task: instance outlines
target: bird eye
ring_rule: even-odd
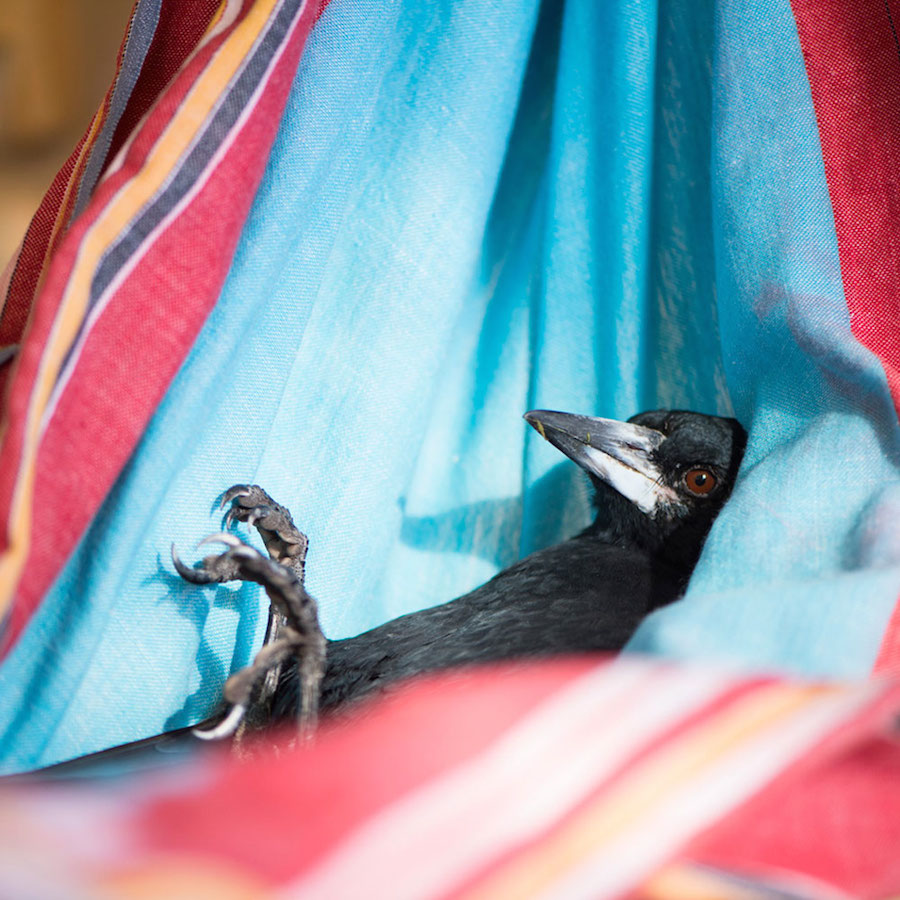
[[[715,487],[717,483],[717,479],[708,469],[700,468],[695,468],[688,471],[684,477],[684,481],[686,486],[690,492],[696,495],[705,495],[710,493]]]

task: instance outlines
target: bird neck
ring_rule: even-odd
[[[604,504],[599,507],[594,521],[584,532],[602,543],[635,546],[654,553],[659,550],[663,542],[653,527],[653,521],[630,504],[627,508],[616,504],[609,505]]]
[[[644,513],[615,490],[605,485],[598,485],[595,500],[597,513],[593,523],[582,533],[606,544],[612,544],[640,549],[667,562],[671,565],[688,573],[692,570],[699,557],[708,527],[697,523],[663,522]]]
[[[655,524],[652,519],[642,512],[632,503],[615,490],[603,482],[595,482],[594,504],[596,511],[595,519],[586,531],[605,543],[624,544],[638,544],[652,551],[657,549],[658,543],[655,534]]]

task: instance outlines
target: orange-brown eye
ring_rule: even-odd
[[[685,484],[690,491],[697,495],[705,495],[711,492],[715,487],[717,483],[717,479],[709,470],[702,468],[696,468],[688,471],[684,478]]]

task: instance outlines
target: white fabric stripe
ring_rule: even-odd
[[[201,40],[184,61],[169,83],[170,85],[192,61],[200,50],[215,37],[233,24],[243,4],[243,0],[227,0],[227,6],[219,21]],[[134,139],[155,107],[155,103],[142,117],[102,176],[98,184],[105,180],[117,171],[121,167]],[[168,88],[167,84],[159,96],[163,95]]]
[[[659,732],[711,700],[730,685],[719,676],[695,669],[681,671],[621,658],[608,667],[591,672],[538,708],[476,757],[399,800],[364,823],[310,874],[289,887],[282,896],[312,898],[353,897],[364,884],[367,896],[406,900],[446,892],[500,853],[541,832]]]
[[[267,85],[272,72],[280,60],[301,17],[310,0],[302,0],[282,43],[271,59],[256,88],[233,126],[191,188],[150,233],[137,250],[119,270],[86,317],[78,339],[70,354],[65,370],[58,377],[41,420],[39,434],[41,438],[70,379],[93,327],[104,311],[116,291],[148,252],[158,238],[192,201],[203,188],[221,160],[231,147],[256,107],[259,97]],[[206,128],[199,130],[179,160],[186,159]],[[240,77],[253,53],[251,49],[229,83],[233,83]],[[164,190],[179,169],[176,165],[149,203]],[[227,96],[227,88],[206,118],[211,120]],[[262,30],[253,45],[254,49],[267,33],[268,28]],[[285,3],[281,0],[272,10],[272,19]],[[59,322],[54,322],[54,333]],[[119,190],[124,190],[129,182]],[[78,259],[82,251],[79,247]]]
[[[876,688],[865,688],[857,691],[821,696],[792,714],[788,720],[774,723],[708,768],[697,777],[685,782],[649,815],[644,816],[619,838],[603,846],[600,852],[550,886],[542,896],[546,900],[595,900],[606,897],[616,897],[636,887],[693,837],[757,792],[788,765],[876,696]]]

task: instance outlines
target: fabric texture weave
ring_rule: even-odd
[[[890,229],[892,131],[863,191],[847,161],[884,124],[877,116],[846,129],[842,90],[887,116],[891,5],[867,2],[879,32],[870,48],[852,43],[863,16],[834,3],[820,20],[799,0],[619,0],[410,2],[265,0],[192,5],[140,2],[105,109],[41,210],[10,282],[8,343],[23,343],[9,376],[0,463],[6,658],[0,670],[0,747],[6,772],[42,764],[195,721],[212,710],[228,672],[249,661],[262,635],[264,605],[256,587],[187,588],[167,562],[172,540],[183,551],[220,526],[211,502],[230,483],[256,480],[290,509],[311,540],[308,578],[330,637],[352,634],[395,615],[457,596],[527,552],[572,534],[590,517],[586,485],[577,471],[526,430],[520,413],[539,406],[621,418],[660,405],[736,414],[751,432],[747,456],[735,495],[716,523],[685,600],[652,616],[635,636],[633,650],[820,677],[857,679],[896,665],[896,623],[889,628],[900,591],[896,406],[897,312],[886,274],[877,289],[863,290],[877,249],[882,273],[893,271],[896,243],[859,238],[860,227]],[[850,86],[829,67],[836,58],[859,78]]]

